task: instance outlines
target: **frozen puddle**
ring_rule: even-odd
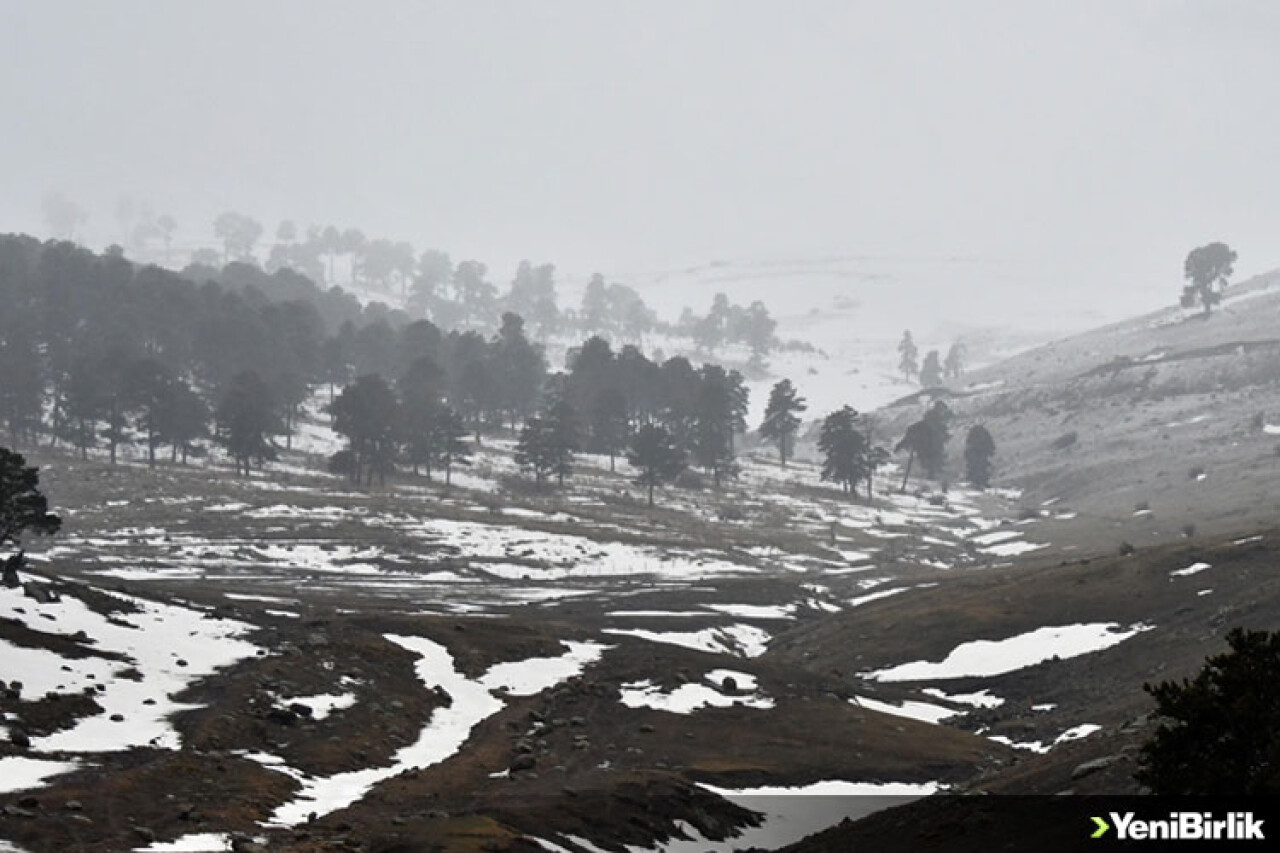
[[[356,803],[376,784],[410,770],[420,769],[442,762],[456,753],[466,742],[474,726],[501,710],[505,704],[491,692],[499,688],[516,695],[533,695],[581,672],[585,665],[598,659],[607,647],[592,643],[566,643],[570,651],[558,658],[538,658],[496,665],[478,680],[470,680],[456,670],[452,657],[442,645],[421,637],[386,635],[387,640],[421,656],[414,669],[426,688],[442,687],[452,698],[451,706],[437,708],[415,743],[398,751],[391,765],[315,778],[305,777],[268,756],[249,756],[270,768],[299,779],[303,788],[294,800],[279,807],[266,825],[290,827],[308,820],[311,815],[322,816]]]
[[[977,640],[957,646],[942,662],[918,661],[863,674],[864,678],[883,681],[920,681],[1000,675],[1054,658],[1068,658],[1110,648],[1153,626],[1140,623],[1124,628],[1115,623],[1095,623],[1040,628],[1034,631],[997,641]]]
[[[773,699],[758,694],[755,676],[731,670],[714,670],[705,675],[706,683],[686,683],[667,694],[647,680],[622,684],[621,699],[623,705],[633,708],[644,707],[673,713],[688,714],[706,707],[729,707],[737,705],[759,709],[771,709],[775,704]]]

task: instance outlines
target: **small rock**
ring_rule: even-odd
[[[67,800],[63,807],[68,811],[78,812],[83,810],[83,805],[80,801],[72,799],[74,800]]]
[[[639,726],[639,731],[642,733],[651,733],[655,732],[655,727],[651,724],[646,723]]]
[[[123,722],[125,718],[122,714],[117,713],[110,715],[110,721],[115,722]]]
[[[31,744],[29,736],[23,731],[15,728],[10,730],[9,735],[10,742],[15,746],[21,749],[25,749],[29,748]]]
[[[537,761],[535,757],[531,754],[521,754],[514,759],[510,767],[511,772],[518,772],[531,770],[536,767]]]

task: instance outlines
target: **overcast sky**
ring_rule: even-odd
[[[523,257],[555,262],[566,271],[658,268],[703,260],[833,253],[996,258],[1088,271],[1071,283],[1104,297],[1110,288],[1176,289],[1187,249],[1217,238],[1239,249],[1241,273],[1280,267],[1280,49],[1280,4],[1266,0],[1009,2],[545,0],[538,2],[189,2],[0,0],[0,230],[45,231],[39,204],[46,191],[62,191],[92,211],[89,236],[101,244],[114,238],[117,200],[128,195],[179,218],[179,240],[209,239],[213,214],[234,208],[264,219],[345,225],[503,266]]]

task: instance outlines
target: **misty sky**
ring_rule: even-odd
[[[179,242],[208,240],[212,216],[230,207],[266,220],[331,223],[489,261],[498,271],[522,257],[554,261],[565,271],[652,269],[719,258],[795,257],[818,253],[1010,259],[1046,269],[1042,285],[1079,287],[1102,301],[1117,287],[1173,299],[1188,248],[1218,238],[1239,249],[1241,274],[1280,266],[1280,118],[1274,89],[1280,77],[1280,4],[1269,2],[851,2],[544,0],[540,2],[48,2],[0,0],[0,229],[45,232],[39,205],[46,190],[62,191],[91,210],[90,243],[117,241],[116,202],[126,194],[179,218]]]

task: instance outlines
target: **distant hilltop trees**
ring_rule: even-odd
[[[1223,293],[1234,270],[1233,266],[1237,259],[1237,253],[1223,242],[1213,242],[1191,250],[1184,263],[1184,277],[1187,282],[1182,291],[1181,305],[1186,308],[1202,305],[1206,319],[1210,315],[1213,307],[1221,302]]]
[[[713,355],[728,346],[741,346],[750,353],[749,369],[762,373],[768,355],[783,344],[775,336],[777,325],[764,303],[736,306],[723,294],[716,294],[706,315],[698,315],[687,307],[676,322],[662,321],[636,290],[594,273],[577,308],[559,305],[555,264],[521,261],[504,292],[486,263],[475,259],[453,260],[448,253],[432,248],[420,251],[408,242],[368,236],[359,228],[313,225],[302,227],[287,218],[271,230],[249,214],[224,210],[186,252],[174,252],[179,223],[171,214],[157,214],[147,205],[124,197],[116,207],[119,240],[111,253],[144,258],[170,266],[178,256],[188,259],[184,275],[196,281],[246,277],[242,268],[257,269],[268,276],[287,274],[306,279],[322,290],[339,286],[385,300],[395,299],[412,319],[428,319],[442,329],[474,330],[486,334],[496,330],[504,313],[519,314],[535,337],[600,335],[622,343],[644,344],[646,337],[654,333],[689,342],[699,354]],[[44,200],[44,216],[49,232],[59,239],[80,239],[90,214],[62,193],[49,193]],[[228,265],[238,269],[228,277]]]
[[[962,340],[956,339],[950,346],[944,359],[938,349],[931,349],[926,354],[922,365],[919,360],[919,350],[910,330],[906,330],[898,343],[899,363],[898,370],[903,374],[903,381],[909,382],[916,378],[923,389],[942,387],[947,380],[958,380],[963,376],[967,363],[968,354],[966,346]]]
[[[496,329],[446,328],[375,302],[365,306],[339,289],[323,290],[289,268],[270,274],[252,264],[234,261],[218,270],[190,268],[183,274],[131,263],[118,252],[94,253],[68,242],[5,235],[0,240],[0,428],[14,446],[46,443],[86,456],[98,451],[114,462],[123,454],[176,465],[218,446],[246,477],[291,446],[303,419],[327,415],[347,445],[329,461],[332,470],[365,487],[382,483],[399,468],[448,481],[488,434],[517,435],[517,465],[540,486],[570,480],[577,454],[607,455],[611,471],[621,456],[638,470],[637,483],[649,492],[697,468],[715,487],[738,475],[741,438],[747,432],[750,395],[744,373],[713,363],[698,365],[683,356],[649,356],[635,343],[615,344],[596,333],[569,348],[562,371],[553,369],[523,314],[504,312]],[[854,410],[846,406],[823,421],[820,441],[825,477],[855,495],[889,457]],[[775,384],[758,435],[776,447],[783,465],[793,458],[807,404],[789,379]],[[548,305],[553,293],[553,270],[522,264],[513,298],[546,326],[554,321]],[[610,285],[597,288],[589,323],[606,331],[637,311],[631,291]],[[899,446],[924,463],[927,476],[938,477],[945,439],[914,425]],[[712,309],[728,329],[741,320],[744,336],[763,315],[717,299]],[[484,280],[483,266],[463,266],[463,279]]]

